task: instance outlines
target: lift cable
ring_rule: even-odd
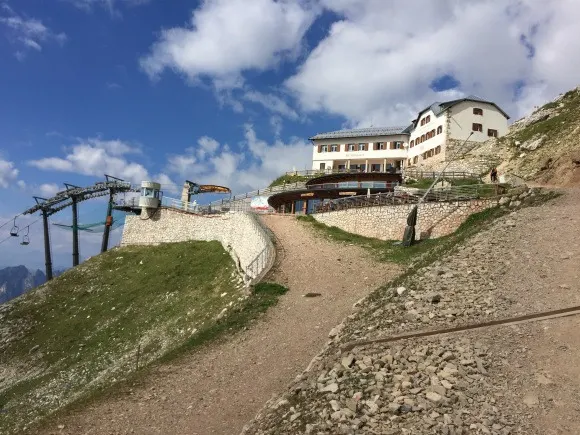
[[[27,226],[22,228],[22,230],[27,229],[29,230],[29,227],[40,221],[43,218],[39,218],[33,222],[27,225]],[[1,244],[8,240],[14,238],[12,237],[14,236],[10,235],[4,239],[0,241],[0,245]],[[26,234],[27,238],[28,238],[28,233],[27,236]]]
[[[3,227],[14,222],[14,218],[15,219],[22,215],[22,213],[21,213],[17,215],[5,222],[4,224],[0,225],[0,228],[4,228]]]

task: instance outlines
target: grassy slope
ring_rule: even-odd
[[[0,433],[18,432],[18,429],[71,403],[91,396],[114,383],[134,375],[137,370],[160,358],[167,358],[194,347],[233,329],[238,329],[275,302],[284,289],[262,286],[249,298],[243,297],[233,261],[218,242],[186,242],[152,247],[131,247],[115,250],[93,258],[42,287],[0,308],[0,322]],[[221,321],[216,319],[225,307],[229,307]]]
[[[289,184],[299,182],[304,182],[308,180],[313,177],[309,177],[297,175],[282,175],[276,179],[271,183],[269,187],[272,187],[285,184]]]

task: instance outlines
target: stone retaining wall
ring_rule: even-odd
[[[414,205],[409,203],[404,205],[383,206],[358,208],[314,214],[312,215],[316,220],[329,226],[335,226],[345,231],[363,236],[387,240],[401,240],[405,229],[408,215]],[[470,215],[498,205],[498,198],[465,201],[426,203],[420,204],[416,229],[417,238],[423,239],[440,237],[453,233]]]
[[[204,241],[219,240],[223,246],[232,256],[237,265],[245,274],[248,280],[253,280],[261,275],[264,269],[271,266],[275,252],[272,242],[263,227],[256,221],[256,217],[247,213],[233,213],[209,217],[185,213],[170,209],[163,208],[148,212],[144,211],[141,216],[126,216],[122,239],[121,246],[136,245],[152,245],[193,240]],[[261,259],[259,267],[247,268],[260,253],[266,258]]]

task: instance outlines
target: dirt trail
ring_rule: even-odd
[[[312,229],[289,217],[268,216],[264,220],[275,233],[284,252],[272,278],[288,286],[289,292],[281,298],[280,303],[266,314],[263,320],[225,342],[213,345],[178,361],[155,369],[140,386],[120,397],[96,403],[54,423],[40,432],[44,434],[189,434],[237,434],[271,396],[279,392],[303,370],[326,342],[328,332],[350,313],[353,303],[393,277],[399,272],[399,267],[391,264],[377,263],[360,247],[339,245],[313,234]],[[301,295],[310,292],[321,293],[320,297],[306,298]]]

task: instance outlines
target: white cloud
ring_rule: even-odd
[[[11,183],[16,181],[17,177],[18,177],[19,171],[14,165],[14,163],[10,161],[4,160],[0,158],[0,188],[8,188]]]
[[[218,150],[219,146],[219,142],[212,138],[207,136],[204,136],[197,141],[200,147],[198,150],[198,154],[202,159],[206,155],[213,155]]]
[[[166,170],[171,173],[177,174],[184,179],[188,179],[201,183],[211,183],[228,186],[236,193],[253,190],[267,186],[271,181],[292,168],[303,169],[309,167],[311,160],[311,145],[297,138],[293,138],[288,144],[279,140],[269,143],[258,138],[252,125],[247,123],[244,127],[244,139],[240,144],[240,152],[233,152],[227,144],[219,144],[213,153],[200,157],[196,155],[197,149],[192,147],[185,150],[184,154],[169,156]],[[201,138],[216,142],[213,138]]]
[[[286,86],[300,102],[303,109],[343,115],[354,125],[408,123],[417,111],[434,101],[446,98],[429,88],[432,81],[446,74],[453,75],[461,84],[455,95],[473,93],[496,101],[515,117],[534,105],[578,84],[575,60],[580,56],[580,40],[577,36],[576,24],[580,19],[580,2],[573,0],[506,0],[500,8],[495,0],[443,0],[436,2],[425,2],[421,0],[394,1],[372,0],[321,0],[325,7],[341,15],[342,19],[332,25],[328,34],[309,55],[296,74],[286,81]],[[521,96],[514,93],[517,83],[521,83]],[[534,56],[530,56],[530,50],[535,50]]]
[[[171,69],[186,76],[189,80],[196,82],[202,78],[209,77],[216,88],[226,88],[239,87],[243,84],[242,72],[250,70],[262,71],[275,66],[285,59],[294,59],[299,52],[304,34],[318,14],[318,8],[312,6],[313,2],[306,0],[206,0],[192,14],[190,25],[162,30],[158,41],[152,46],[149,54],[141,59],[141,67],[152,78],[156,78],[166,69]]]
[[[256,91],[249,91],[244,94],[243,98],[248,101],[259,104],[270,111],[294,120],[298,119],[298,115],[296,111],[289,106],[288,103],[278,96],[271,94],[266,94]]]
[[[5,29],[6,36],[13,45],[20,47],[15,53],[17,59],[23,61],[28,50],[42,51],[43,45],[48,42],[55,42],[62,45],[67,39],[66,33],[57,33],[48,28],[39,19],[24,17],[16,14],[12,8],[4,3],[2,9],[8,13],[8,16],[0,16],[0,23]]]
[[[119,17],[121,15],[118,9],[117,5],[131,6],[135,6],[147,4],[151,0],[61,0],[71,4],[78,8],[87,12],[91,12],[95,7],[99,7],[107,9],[109,13],[113,16]]]
[[[38,191],[41,197],[49,198],[53,196],[59,191],[64,190],[64,188],[63,187],[59,187],[56,183],[44,183],[46,184],[41,184],[38,189]]]
[[[138,163],[128,161],[125,157],[128,154],[138,153],[139,149],[131,144],[118,140],[103,140],[99,138],[89,138],[83,140],[79,139],[78,143],[67,149],[66,157],[50,157],[29,161],[29,164],[40,169],[67,172],[72,172],[80,174],[101,177],[105,174],[116,176],[137,183],[148,178],[148,171],[144,166]]]
[[[277,139],[281,134],[281,133],[283,126],[283,122],[281,117],[277,115],[274,115],[270,117],[270,126],[271,126],[275,136]]]

